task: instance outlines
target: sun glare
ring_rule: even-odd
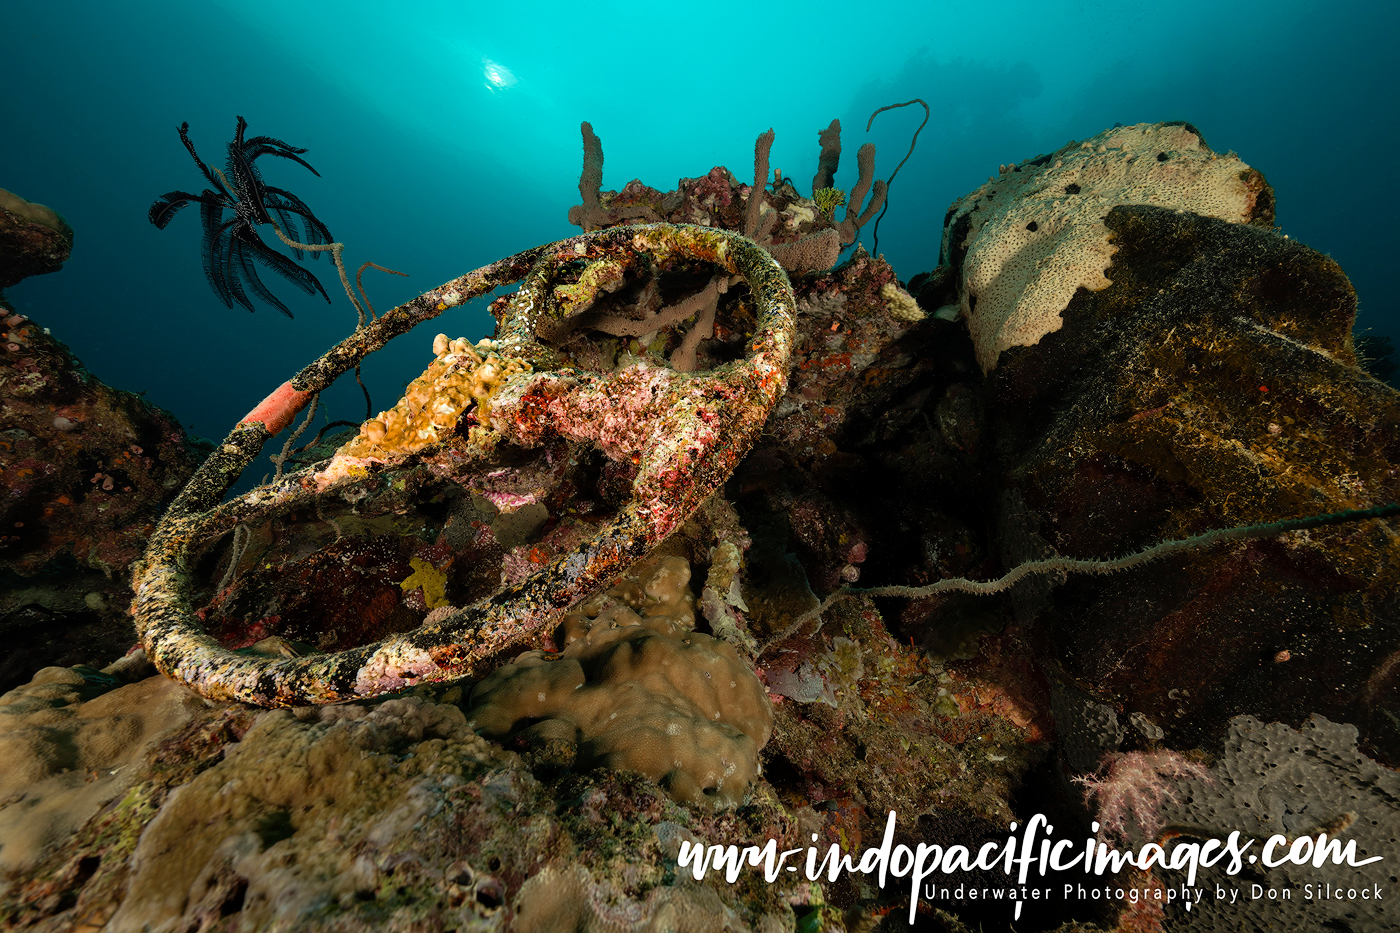
[[[483,59],[483,71],[488,89],[493,90],[505,89],[517,84],[517,77],[506,67],[489,59]]]

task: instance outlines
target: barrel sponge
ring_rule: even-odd
[[[1115,206],[1144,204],[1191,212],[1237,223],[1272,223],[1272,194],[1261,175],[1232,154],[1219,156],[1206,146],[1194,128],[1184,124],[1141,124],[1110,129],[1083,143],[1072,142],[1055,153],[1001,169],[1001,173],[953,205],[945,222],[942,256],[945,263],[965,253],[961,266],[960,305],[984,373],[994,368],[1002,351],[1015,346],[1031,346],[1063,325],[1062,314],[1078,287],[1097,292],[1111,284],[1105,273],[1116,250],[1104,221]]]
[[[688,590],[690,566],[678,557],[663,557],[643,562],[606,593],[587,602],[567,620],[561,631],[562,652],[529,651],[476,685],[468,717],[483,735],[502,741],[519,737],[535,748],[569,749],[580,765],[637,771],[660,783],[678,802],[711,806],[737,806],[759,773],[758,752],[772,734],[773,714],[764,686],[728,643],[690,630],[694,623],[694,601]]]

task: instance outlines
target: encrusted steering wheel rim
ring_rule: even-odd
[[[796,318],[793,294],[785,273],[766,251],[738,233],[699,226],[659,224],[607,228],[528,250],[466,274],[393,310],[351,335],[284,384],[244,417],[196,473],[160,521],[135,572],[133,613],[144,649],[160,671],[209,698],[269,706],[317,705],[376,696],[423,684],[474,676],[489,657],[546,631],[570,605],[627,569],[681,524],[729,475],[750,447],[785,386]],[[498,341],[511,352],[548,360],[553,354],[534,343],[531,290],[548,278],[534,271],[624,250],[707,260],[748,282],[758,317],[745,357],[705,373],[686,374],[644,362],[598,377],[574,372],[523,373],[509,378],[490,420],[512,439],[557,429],[568,411],[589,413],[645,380],[661,423],[642,433],[633,457],[639,468],[632,499],[587,541],[565,552],[524,581],[380,642],[327,654],[282,659],[235,653],[204,632],[191,602],[192,562],[197,553],[239,524],[308,502],[328,491],[303,470],[225,503],[220,500],[268,439],[284,428],[313,396],[389,340],[459,304],[525,278],[524,296],[501,322]],[[600,420],[599,435],[575,434],[572,439],[607,443]]]

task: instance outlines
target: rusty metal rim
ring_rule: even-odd
[[[696,226],[659,224],[604,229],[529,250],[468,273],[391,311],[342,341],[274,392],[242,420],[188,483],[161,521],[135,574],[133,614],[147,653],[160,671],[207,697],[273,707],[324,704],[390,693],[419,684],[472,676],[483,660],[540,632],[578,598],[625,570],[685,519],[727,477],[752,442],[785,385],[795,323],[794,297],[785,273],[763,249],[738,233]],[[329,654],[277,659],[233,653],[204,632],[191,607],[191,562],[198,552],[238,524],[314,498],[298,472],[222,505],[219,501],[272,435],[286,426],[309,399],[373,351],[444,310],[526,277],[538,267],[600,250],[674,250],[715,263],[747,280],[757,307],[757,324],[744,361],[717,369],[726,384],[744,383],[749,404],[735,415],[722,449],[713,450],[703,485],[676,491],[676,507],[660,522],[634,500],[590,540],[561,555],[526,580],[414,630],[377,643]]]

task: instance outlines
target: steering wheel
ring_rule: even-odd
[[[268,706],[317,705],[375,696],[422,684],[476,676],[487,659],[554,626],[570,605],[624,571],[678,527],[725,481],[752,444],[786,383],[795,323],[795,300],[785,272],[761,247],[735,232],[690,225],[660,224],[606,228],[529,250],[465,274],[362,327],[278,388],[242,419],[191,479],[161,519],[135,572],[133,612],[142,644],[158,670],[208,698]],[[496,343],[502,356],[528,363],[531,370],[508,376],[490,403],[489,427],[507,442],[530,448],[556,436],[597,445],[607,457],[636,465],[630,499],[586,541],[560,554],[527,579],[383,641],[333,653],[281,658],[235,653],[204,632],[191,603],[194,559],[240,524],[256,522],[315,501],[351,481],[313,465],[223,503],[223,497],[268,439],[288,426],[311,398],[388,341],[449,308],[519,281],[498,325]],[[618,268],[644,256],[661,265],[677,260],[705,260],[748,282],[757,317],[744,357],[704,372],[686,373],[644,358],[605,374],[558,365],[561,356],[537,336],[566,320]],[[573,270],[585,266],[571,292],[552,285],[563,270]]]

